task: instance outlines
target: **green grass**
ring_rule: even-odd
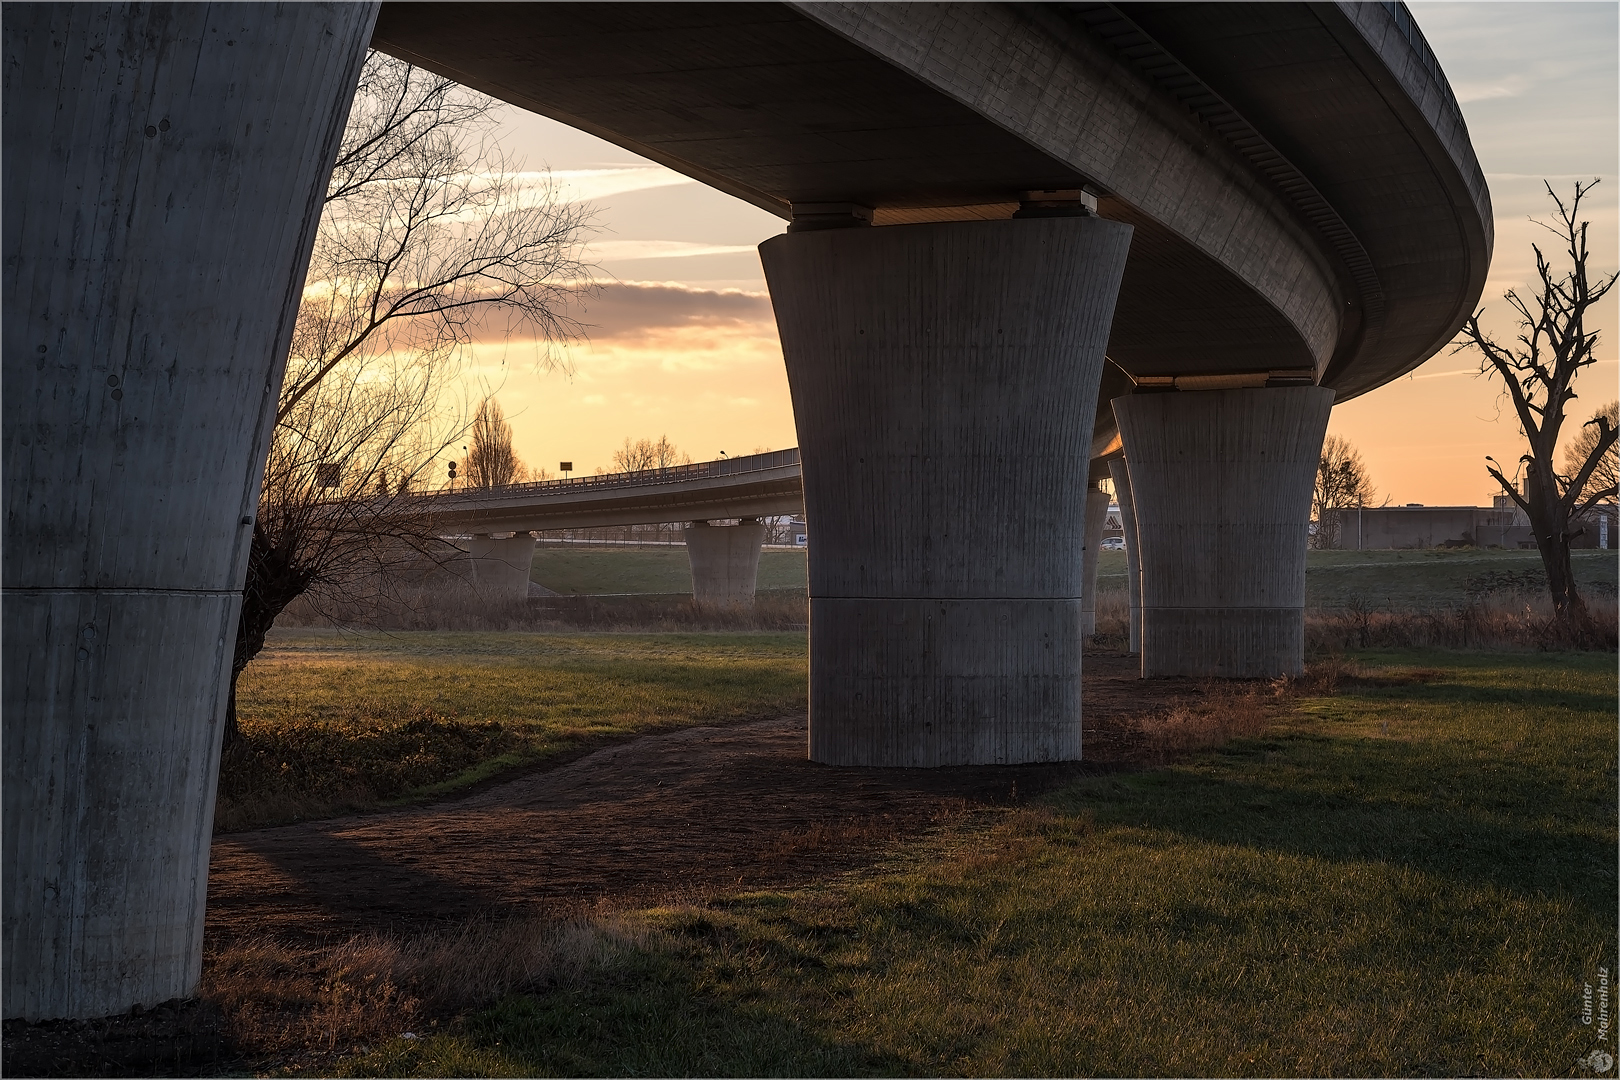
[[[234,829],[319,816],[451,792],[515,767],[616,738],[654,731],[785,713],[804,708],[808,675],[804,634],[582,634],[369,632],[346,634],[312,630],[277,630],[239,683],[239,722],[247,743],[222,769],[219,826]]]
[[[1469,599],[1471,589],[1509,576],[1541,582],[1532,593],[1546,596],[1546,587],[1539,554],[1534,551],[1474,549],[1424,549],[1416,550],[1317,551],[1308,552],[1307,606],[1321,608],[1340,608],[1355,600],[1385,608],[1427,608],[1461,604]],[[1585,550],[1571,552],[1577,582],[1585,596],[1614,595],[1620,563],[1613,551]]]
[[[1540,556],[1534,551],[1474,549],[1420,549],[1416,550],[1310,551],[1307,556],[1307,606],[1315,608],[1340,608],[1356,600],[1380,608],[1419,609],[1460,605],[1470,599],[1470,585],[1491,577],[1540,575]],[[685,548],[538,546],[535,553],[533,580],[557,592],[567,594],[640,593],[650,594],[690,593],[690,576]],[[1613,551],[1582,550],[1572,553],[1578,582],[1587,596],[1613,595],[1620,576],[1620,562]],[[760,559],[759,590],[805,589],[805,551],[764,551]],[[1123,591],[1126,585],[1126,555],[1122,552],[1099,552],[1098,585],[1100,593]]]
[[[1340,608],[1357,600],[1374,607],[1393,609],[1421,609],[1460,605],[1470,598],[1470,580],[1542,574],[1539,554],[1534,551],[1474,549],[1421,549],[1413,550],[1308,551],[1306,581],[1308,608]],[[1572,553],[1577,582],[1586,596],[1613,595],[1620,576],[1620,561],[1614,551],[1583,550]],[[1098,593],[1125,589],[1126,562],[1124,552],[1099,552]],[[1538,591],[1545,596],[1545,584]]]
[[[670,1074],[1215,1075],[1567,1075],[1598,1042],[1579,1018],[1581,986],[1616,964],[1616,670],[1612,654],[1360,654],[1377,679],[1347,682],[1335,696],[1303,700],[1269,731],[1158,771],[1085,780],[1028,809],[987,811],[896,848],[883,866],[800,890],[747,894],[701,908],[644,912],[645,939],[608,948],[587,976],[548,991],[511,995],[432,1039],[393,1042],[339,1064],[349,1074],[462,1075]]]
[[[687,552],[683,546],[659,547],[596,547],[540,544],[536,547],[531,574],[533,581],[561,594],[604,594],[627,593],[656,594],[690,594],[692,586]],[[805,552],[801,550],[762,550],[757,586],[758,590],[805,590]]]

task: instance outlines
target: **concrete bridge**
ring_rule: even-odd
[[[271,418],[326,181],[367,43],[595,133],[782,215],[789,231],[760,246],[787,362],[811,521],[811,757],[834,764],[912,765],[1057,760],[1080,755],[1083,532],[1109,468],[1135,512],[1143,674],[1274,675],[1300,669],[1305,535],[1310,485],[1330,405],[1406,373],[1445,344],[1480,295],[1493,243],[1489,196],[1443,72],[1402,4],[593,4],[7,5],[4,9],[4,218],[4,1015],[95,1016],[190,993],[196,985],[225,679]]]
[[[468,551],[474,581],[498,595],[527,597],[535,542],[530,532],[552,529],[679,522],[687,523],[683,533],[691,568],[694,598],[701,603],[733,604],[753,601],[765,529],[760,517],[804,512],[799,453],[796,448],[649,470],[513,485],[497,489],[423,495],[411,501],[408,511],[429,521],[443,535],[471,533]],[[716,525],[715,520],[742,519],[735,525]]]

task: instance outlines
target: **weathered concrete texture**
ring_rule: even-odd
[[[1095,611],[1100,544],[1109,506],[1109,495],[1098,486],[1098,480],[1094,477],[1087,486],[1083,541],[1081,626],[1082,637],[1095,634]]]
[[[1142,671],[1144,676],[1271,677],[1302,672],[1305,566],[1311,493],[1333,398],[1332,391],[1315,387],[1138,394],[1115,399],[1136,514],[1142,577]]]
[[[522,600],[528,598],[536,539],[530,533],[519,533],[509,538],[495,538],[485,535],[475,535],[468,540],[467,551],[471,580],[480,593],[490,597]]]
[[[701,604],[732,606],[752,605],[755,597],[761,550],[765,535],[765,525],[757,520],[745,520],[734,526],[717,526],[704,522],[693,522],[683,530],[691,571],[694,599]]]
[[[3,879],[4,1016],[31,1018],[100,1016],[193,993],[197,983],[222,711],[250,531],[277,389],[324,190],[375,13],[368,5],[20,5],[3,8],[4,269],[4,782]]]
[[[1128,651],[1133,654],[1139,653],[1141,648],[1141,577],[1136,516],[1128,469],[1122,456],[1109,460],[1110,475],[1114,486],[1117,504],[1120,508],[1122,529],[1126,546],[1127,568],[1127,595],[1129,607]]]
[[[788,234],[765,241],[760,250],[776,311],[801,443],[806,512],[816,529],[810,551],[810,757],[832,764],[914,766],[1072,759],[1080,755],[1081,561],[1075,540],[1082,534],[1096,391],[1116,293],[1130,239],[1130,228],[1095,218],[1052,218],[860,228]]]

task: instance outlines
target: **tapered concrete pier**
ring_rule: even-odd
[[[280,379],[321,203],[376,10],[371,5],[13,4],[3,8],[4,267],[3,880],[4,1016],[30,1019],[102,1016],[191,994],[197,986],[220,733],[250,534]]]
[[[1083,636],[1089,637],[1095,633],[1095,612],[1100,545],[1106,521],[1109,496],[1100,486],[1101,475],[1106,475],[1106,466],[1093,465],[1086,493],[1082,565],[1082,603],[1081,616]]]
[[[816,529],[810,552],[810,757],[834,765],[923,766],[1074,759],[1080,755],[1081,563],[1075,539],[1082,535],[1096,390],[1131,228],[1088,216],[792,231],[760,245],[785,355],[801,449],[806,512]]]
[[[704,521],[692,522],[683,531],[693,584],[693,598],[700,604],[733,607],[748,607],[754,603],[765,525],[757,519],[744,519],[737,525],[717,526]]]
[[[1302,672],[1306,553],[1311,494],[1333,397],[1330,389],[1309,387],[1141,393],[1115,399],[1136,516],[1142,579],[1141,671],[1144,676],[1274,677]]]
[[[467,559],[471,582],[480,593],[491,598],[521,600],[528,598],[536,541],[531,533],[521,532],[506,538],[475,534],[468,540]]]
[[[1141,647],[1141,578],[1136,516],[1128,469],[1122,456],[1109,459],[1108,464],[1117,503],[1120,507],[1122,531],[1124,536],[1127,562],[1127,595],[1129,610],[1128,650],[1132,654],[1139,654]]]

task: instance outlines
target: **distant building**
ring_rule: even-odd
[[[1335,547],[1349,550],[1404,548],[1461,547],[1465,546],[1528,549],[1536,547],[1529,521],[1508,496],[1495,496],[1492,507],[1408,505],[1339,510],[1332,512],[1337,531]],[[1618,542],[1614,505],[1594,510],[1578,522],[1579,532],[1571,541],[1572,548],[1611,548]]]

